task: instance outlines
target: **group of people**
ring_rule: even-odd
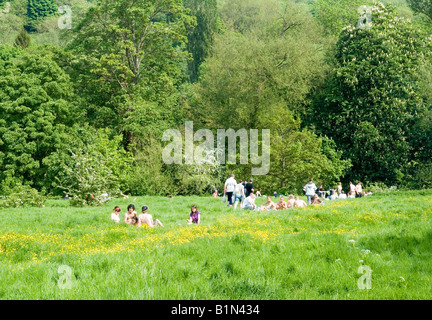
[[[342,187],[342,183],[338,183],[337,187],[326,190],[323,189],[322,185],[318,187],[313,183],[313,179],[309,179],[309,182],[303,187],[303,191],[307,198],[308,204],[313,204],[313,201],[323,201],[319,198],[325,199],[327,198],[330,200],[342,199],[353,198],[358,198],[370,195],[373,193],[369,191],[365,192],[363,190],[362,183],[358,182],[355,186],[350,180],[349,185],[350,191],[346,195]]]
[[[254,193],[253,179],[250,179],[247,183],[240,180],[237,184],[234,173],[226,180],[224,187],[224,195],[227,199],[229,207],[234,206],[235,210],[240,204],[240,208],[259,211],[276,210],[283,210],[291,208],[303,208],[309,205],[324,205],[324,199],[334,200],[337,199],[343,199],[367,196],[373,194],[369,191],[364,193],[362,186],[362,182],[358,182],[356,186],[350,181],[350,190],[348,194],[345,193],[340,182],[337,187],[333,189],[324,190],[322,186],[318,187],[314,184],[313,179],[309,179],[309,182],[303,187],[303,191],[307,198],[307,203],[299,198],[298,196],[290,195],[288,196],[288,200],[285,200],[284,196],[280,195],[275,192],[273,196],[281,198],[277,202],[273,202],[270,196],[267,197],[267,201],[259,207],[255,204],[255,198],[262,196],[261,189],[258,189],[256,193]],[[218,193],[216,189],[212,197],[218,197]]]
[[[229,207],[234,206],[235,210],[239,204],[242,209],[259,211],[282,210],[293,208],[303,208],[309,205],[323,205],[326,197],[331,200],[352,198],[365,196],[373,194],[371,192],[363,193],[361,181],[356,186],[350,182],[350,190],[348,195],[344,193],[341,182],[333,189],[323,190],[322,186],[318,187],[314,184],[313,179],[309,179],[309,182],[303,187],[303,191],[307,198],[307,203],[291,193],[286,201],[283,195],[274,194],[280,198],[277,202],[272,201],[271,197],[267,195],[267,201],[258,207],[255,202],[256,198],[262,196],[261,189],[257,190],[256,194],[254,193],[253,178],[247,182],[239,180],[238,184],[233,173],[226,181],[224,185],[224,195],[227,199]],[[156,226],[164,226],[159,219],[153,220],[153,216],[148,213],[148,206],[142,206],[142,214],[138,215],[133,204],[131,204],[127,207],[127,211],[124,216],[124,223],[139,226],[147,225],[152,228]],[[201,214],[198,210],[196,205],[192,205],[189,219],[186,219],[187,224],[201,224]],[[122,209],[117,205],[111,215],[111,219],[117,223],[121,221],[119,214]],[[219,197],[218,193],[216,189],[212,197]]]
[[[124,216],[124,223],[131,225],[140,226],[146,225],[152,228],[156,226],[164,226],[159,219],[153,220],[152,215],[148,213],[148,206],[142,206],[142,214],[138,215],[133,204],[131,204],[127,207],[127,211]],[[186,220],[188,224],[200,224],[201,222],[200,217],[200,213],[197,209],[197,205],[193,205],[191,208],[190,218]],[[113,213],[111,215],[111,220],[119,224],[121,220],[120,215],[121,208],[118,206],[116,206]]]

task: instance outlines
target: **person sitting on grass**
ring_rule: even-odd
[[[347,199],[347,196],[343,190],[342,189],[340,196],[339,194],[339,199]]]
[[[272,201],[270,196],[268,196],[267,199],[267,201],[260,206],[260,211],[275,210],[276,210],[276,204]]]
[[[331,199],[329,200],[335,200],[339,198],[339,194],[336,192],[337,188],[335,188],[333,193],[331,194],[329,198]]]
[[[295,200],[293,195],[291,194],[290,194],[287,201],[287,208],[293,208],[294,206]]]
[[[261,193],[261,189],[260,187],[256,193],[256,196],[259,197],[263,196],[262,195]]]
[[[350,191],[348,194],[348,198],[353,199],[355,198],[355,192]]]
[[[137,216],[133,216],[131,219],[131,221],[130,225],[139,226],[140,226],[139,222],[139,218]]]
[[[142,209],[142,213],[138,218],[138,225],[141,226],[145,224],[152,228],[158,225],[162,226],[163,228],[163,225],[160,220],[156,219],[157,220],[153,221],[152,215],[148,214],[148,208],[147,206],[143,206]]]
[[[295,208],[305,208],[307,205],[305,201],[302,200],[301,201],[297,195],[294,200],[295,200],[294,205]]]
[[[279,210],[283,210],[287,209],[287,205],[286,201],[285,201],[283,196],[282,196],[276,205],[276,209]]]
[[[189,225],[194,224],[192,223],[200,224],[200,213],[197,209],[197,206],[195,205],[194,204],[191,208],[190,219],[186,219]]]
[[[119,212],[120,214],[121,208],[118,206],[117,205],[114,209],[114,211],[111,215],[111,220],[116,222],[117,223],[121,222],[120,221]]]
[[[216,188],[212,196],[215,198],[217,198],[219,196],[218,193],[217,189]]]
[[[125,214],[124,221],[126,224],[130,224],[132,225],[133,223],[132,219],[133,217],[137,217],[137,212],[136,214],[135,208],[133,204],[130,204],[127,208],[127,212]]]
[[[251,194],[247,197],[246,198],[243,203],[243,209],[255,210],[256,208],[255,199],[255,195],[253,193],[249,193]]]
[[[318,195],[315,195],[313,199],[312,198],[312,203],[310,204],[315,205],[319,205],[324,204],[323,199],[322,201]]]

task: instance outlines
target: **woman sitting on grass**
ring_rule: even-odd
[[[190,219],[186,219],[189,225],[196,223],[196,224],[200,224],[200,213],[197,209],[197,206],[195,205],[194,204],[191,208]]]
[[[114,211],[111,215],[111,220],[115,221],[117,223],[121,222],[120,221],[119,212],[120,214],[121,208],[118,206],[117,205],[114,209]]]
[[[314,205],[319,205],[324,204],[323,202],[317,194],[316,194],[312,200],[311,204]]]
[[[124,222],[131,225],[135,224],[135,219],[132,218],[137,217],[137,212],[136,214],[135,208],[133,204],[130,204],[127,208],[127,212],[125,213]]]
[[[157,219],[154,221],[153,221],[152,215],[148,214],[148,208],[147,206],[143,206],[142,209],[142,213],[138,218],[138,226],[142,226],[143,224],[147,224],[148,226],[152,228],[158,225],[162,226],[163,228],[163,224]]]
[[[268,196],[267,199],[267,201],[260,206],[260,211],[275,210],[276,210],[276,204],[272,201],[270,196]]]

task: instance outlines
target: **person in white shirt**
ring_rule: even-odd
[[[239,180],[239,183],[235,186],[234,195],[234,209],[236,209],[238,204],[240,204],[240,208],[245,196],[244,189],[244,185],[242,184],[242,180]]]
[[[235,187],[237,184],[236,180],[234,179],[235,175],[231,173],[231,177],[227,179],[224,186],[224,190],[226,195],[228,199],[228,206],[231,207],[233,203],[233,196],[232,198],[235,188]]]
[[[339,182],[337,188],[337,193],[339,197],[342,192],[342,184],[343,183]]]
[[[312,179],[309,179],[309,182],[306,184],[305,189],[305,194],[307,197],[308,204],[310,205],[313,197],[314,197],[316,189],[317,189],[316,185],[314,184]]]
[[[252,192],[245,200],[242,208],[245,209],[255,210],[256,208],[255,200],[255,196]]]
[[[119,212],[120,214],[121,208],[118,206],[117,205],[114,209],[114,211],[111,215],[111,220],[116,222],[117,223],[121,222],[120,221]]]
[[[339,194],[339,199],[347,199],[347,195],[345,194],[343,190],[342,189],[340,196]]]
[[[356,188],[356,187],[350,180],[349,186],[350,184],[350,193],[349,191],[348,196],[349,198],[350,194],[355,194]]]
[[[363,197],[362,185],[361,182],[358,182],[357,186],[356,184],[355,190],[357,197]]]
[[[355,192],[351,192],[351,190],[348,194],[348,198],[353,199],[355,198]]]

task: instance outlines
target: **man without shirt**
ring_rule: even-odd
[[[148,208],[147,206],[143,206],[142,209],[142,214],[138,216],[138,226],[142,226],[143,224],[147,224],[148,226],[152,228],[158,225],[162,226],[163,228],[163,225],[157,218],[154,222],[152,216],[153,215],[148,214]]]

